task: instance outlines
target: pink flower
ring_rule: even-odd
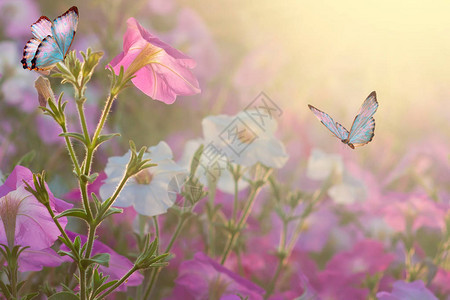
[[[24,180],[33,186],[31,171],[24,167],[16,166],[11,174],[0,188],[0,243],[11,245],[29,246],[32,250],[39,250],[47,248],[53,244],[60,234],[60,232],[55,224],[46,207],[42,204],[29,192],[25,190]],[[62,201],[55,198],[48,189],[51,208],[57,213],[71,206],[69,206]],[[66,218],[61,218],[60,223],[64,228],[67,223]]]
[[[411,283],[400,281],[396,281],[393,285],[393,289],[391,293],[387,292],[381,292],[377,293],[377,300],[398,300],[402,299],[415,300],[438,300],[438,298],[433,295],[425,286],[422,280],[418,280]]]
[[[383,212],[386,221],[391,227],[400,232],[405,231],[408,225],[411,225],[414,231],[423,226],[443,230],[445,227],[445,217],[449,209],[449,204],[445,203],[439,203],[431,199],[426,195],[422,193],[415,193],[407,194],[391,192],[386,197],[388,205],[384,207]]]
[[[197,80],[190,70],[195,67],[195,61],[184,54],[158,39],[142,27],[133,17],[127,20],[128,28],[124,37],[123,48],[124,50],[110,62],[117,74],[120,70],[121,65],[125,70],[125,77],[135,75],[132,81],[137,88],[152,98],[163,102],[167,104],[172,104],[175,100],[177,95],[191,95],[200,93],[199,85]]]
[[[27,248],[20,255],[18,260],[19,270],[20,272],[39,271],[44,267],[56,267],[60,265],[64,262],[69,260],[67,256],[61,256],[56,253],[52,248],[49,248],[38,250]]]
[[[342,276],[346,275],[351,276],[356,275],[360,280],[364,280],[367,274],[374,275],[377,273],[385,271],[394,259],[394,254],[385,253],[383,243],[373,240],[367,239],[359,242],[349,251],[339,253],[332,258],[328,263],[326,269],[339,272]]]
[[[246,279],[232,272],[204,254],[198,251],[193,260],[184,261],[180,266],[178,277],[175,281],[176,285],[173,292],[171,299],[184,299],[188,300],[199,299],[240,299],[232,296],[242,295],[242,297],[254,300],[263,299],[264,290],[260,287]]]
[[[321,272],[318,276],[316,285],[313,285],[319,295],[319,299],[334,300],[346,300],[350,299],[355,300],[366,300],[370,290],[366,289],[359,288],[352,277],[342,276],[342,274],[336,271],[325,270]]]

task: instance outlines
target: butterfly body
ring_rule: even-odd
[[[63,61],[69,50],[76,32],[78,21],[78,10],[76,6],[73,6],[63,14],[52,21],[45,16],[41,16],[36,22],[31,25],[31,30],[34,37],[27,42],[24,48],[22,63],[24,69],[40,71],[48,71],[58,62]]]
[[[308,105],[310,109],[321,122],[325,126],[343,143],[354,149],[356,147],[364,145],[372,141],[374,135],[375,121],[373,117],[378,107],[378,103],[376,97],[376,93],[372,92],[365,100],[353,122],[350,132],[339,123],[334,121],[330,116],[311,105]]]

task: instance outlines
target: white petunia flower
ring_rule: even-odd
[[[228,161],[225,156],[219,157],[214,157],[213,149],[211,144],[205,144],[205,141],[201,139],[194,139],[186,142],[184,151],[178,163],[178,164],[186,169],[190,169],[191,164],[194,158],[194,155],[197,149],[203,144],[204,148],[203,154],[200,157],[198,167],[195,175],[204,186],[208,186],[208,176],[210,181],[216,184],[217,188],[226,193],[234,194],[234,180],[227,166]],[[238,183],[238,191],[245,189],[250,184],[241,178]]]
[[[143,159],[151,159],[151,162],[158,165],[143,170],[129,179],[122,191],[114,203],[114,206],[123,207],[133,206],[136,211],[140,214],[148,216],[155,216],[165,213],[174,203],[174,198],[168,190],[169,183],[178,175],[186,174],[187,171],[175,163],[172,159],[173,156],[170,147],[163,141],[157,145],[149,148]],[[100,196],[104,200],[112,196],[117,186],[122,178],[131,155],[129,150],[124,156],[118,157],[109,157],[105,172],[107,176],[104,183],[100,189]]]
[[[239,113],[234,116],[221,115],[205,117],[202,122],[204,138],[206,145],[211,144],[222,151],[229,161],[243,166],[250,167],[258,163],[273,168],[281,168],[287,161],[288,155],[282,142],[275,137],[275,133],[277,124],[274,118],[267,114],[258,124],[252,116],[257,113],[256,111],[248,110]]]
[[[325,179],[330,176],[333,171],[338,174],[342,174],[344,168],[342,159],[340,155],[334,154],[328,154],[319,149],[313,149],[307,163],[307,170],[306,174],[308,178],[316,180],[321,180]]]
[[[328,194],[336,204],[342,204],[347,205],[365,201],[367,197],[367,190],[364,182],[350,175],[344,167],[344,164],[341,156],[337,154],[328,154],[319,149],[314,149],[308,160],[306,174],[308,178],[316,180],[323,180],[329,177],[334,172],[340,180],[332,185],[328,191]]]

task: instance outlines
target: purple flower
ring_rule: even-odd
[[[393,289],[391,293],[387,292],[380,292],[376,295],[378,300],[401,300],[405,299],[412,300],[438,300],[438,298],[431,293],[425,286],[424,281],[419,280],[412,282],[396,281],[393,285]]]
[[[19,270],[20,272],[39,271],[44,267],[56,267],[60,265],[64,262],[69,260],[67,256],[61,256],[56,253],[52,248],[48,248],[39,250],[28,248],[23,251],[20,255],[18,260]]]
[[[394,259],[394,255],[385,252],[383,244],[378,241],[367,239],[357,243],[350,251],[347,251],[336,254],[328,263],[326,269],[339,272],[343,276],[357,276],[362,281],[368,274],[373,275],[386,270]]]
[[[440,203],[432,200],[426,195],[422,193],[412,193],[408,194],[391,192],[386,197],[386,203],[390,204],[383,207],[383,214],[387,223],[396,230],[400,232],[405,231],[408,225],[411,225],[414,231],[423,226],[443,230],[445,227],[445,216],[450,208],[448,203]]]
[[[46,207],[42,204],[29,192],[25,190],[24,180],[33,187],[32,174],[30,170],[21,166],[16,166],[11,174],[0,188],[0,216],[1,220],[0,225],[0,243],[7,244],[10,246],[15,245],[28,246],[32,249],[37,250],[48,248],[53,244],[60,234],[60,232],[55,224]],[[47,187],[50,202],[50,206],[56,214],[70,207],[70,205],[54,197]],[[66,218],[60,218],[60,223],[64,228],[67,223]]]
[[[7,36],[12,38],[16,38],[23,36],[29,35],[30,31],[29,26],[24,26],[24,24],[31,24],[37,20],[39,16],[39,10],[37,6],[35,1],[31,0],[0,0],[0,19],[2,23],[2,28]]]
[[[357,284],[352,277],[342,276],[341,272],[335,271],[330,271],[326,270],[321,272],[318,276],[316,284],[312,286],[317,290],[320,299],[335,300],[366,300],[369,293],[368,289],[359,288]]]
[[[229,270],[201,252],[197,252],[192,260],[185,261],[180,265],[178,277],[175,281],[176,285],[174,289],[173,294],[169,299],[187,299],[191,300],[198,299],[237,299],[238,295],[254,300],[263,299],[264,290],[255,284],[248,280],[243,278]]]

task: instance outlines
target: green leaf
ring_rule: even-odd
[[[68,133],[63,133],[59,134],[59,136],[66,137],[74,138],[81,141],[83,144],[87,145],[87,143],[83,135],[79,133],[67,132]]]
[[[27,294],[20,299],[24,300],[30,300],[36,297],[39,293],[40,292],[37,292],[33,293]]]
[[[12,296],[8,288],[3,282],[4,281],[0,281],[0,289],[5,297],[8,299],[11,299],[12,297]]]
[[[90,265],[94,263],[96,263],[104,266],[109,267],[109,263],[110,255],[107,253],[101,253],[93,256],[92,258],[88,259],[83,259],[81,260],[81,264],[85,269]]]
[[[102,292],[115,284],[118,280],[115,280],[108,282],[104,284],[97,289],[94,294],[94,297],[101,293]]]
[[[56,216],[56,218],[60,219],[59,218],[68,216],[80,218],[84,220],[88,221],[88,218],[84,209],[77,208],[73,208],[64,211]]]
[[[120,133],[111,133],[113,134],[100,135],[97,140],[95,146],[97,147],[102,143],[107,141],[113,138],[113,137],[120,136]]]
[[[123,213],[123,209],[117,208],[111,207],[113,208],[109,208],[108,211],[105,212],[102,218],[102,220],[106,218],[111,215],[121,213]]]
[[[68,292],[59,292],[49,297],[48,300],[79,300],[79,299],[75,294]]]

